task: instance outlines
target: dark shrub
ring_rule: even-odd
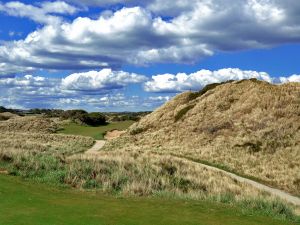
[[[88,115],[88,113],[86,111],[82,110],[68,110],[66,111],[61,114],[61,118],[66,119],[70,119],[74,121],[78,120],[83,121]]]
[[[89,125],[94,126],[105,125],[106,123],[106,116],[101,113],[96,112],[90,113],[85,112],[87,111],[81,110],[67,110],[61,114],[61,118],[64,119],[69,119],[76,123]]]
[[[104,115],[101,113],[95,112],[91,112],[93,113],[89,113],[86,121],[83,122],[89,125],[94,126],[105,125],[106,123],[106,119],[105,115]]]

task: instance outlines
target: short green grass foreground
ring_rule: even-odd
[[[93,127],[94,126],[81,125],[74,123],[70,123],[65,125],[62,130],[59,131],[59,133],[66,134],[77,135],[88,136],[93,138],[97,140],[103,140],[104,138],[104,133],[115,129],[120,130],[125,130],[131,125],[135,122],[133,121],[123,121],[119,122],[116,122],[105,125]]]
[[[82,192],[76,190],[51,188],[41,184],[26,182],[17,177],[0,175],[0,225],[7,225],[94,225],[148,225],[166,225],[170,224],[175,225],[184,225],[192,224],[203,225],[254,225],[258,224],[267,225],[294,224],[286,221],[281,221],[258,215],[244,215],[240,209],[217,203],[213,203],[198,201],[190,201],[150,198],[118,198],[111,196],[104,195],[100,193]]]

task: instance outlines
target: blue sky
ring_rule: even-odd
[[[149,0],[145,1],[129,0],[99,0],[33,1],[0,1],[0,105],[19,108],[61,108],[66,109],[83,108],[89,111],[130,111],[153,110],[178,93],[188,90],[198,90],[210,83],[224,81],[230,79],[247,79],[252,77],[274,83],[300,82],[300,44],[300,2],[296,0],[237,0],[233,3],[228,0]]]

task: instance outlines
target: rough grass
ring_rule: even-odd
[[[255,80],[243,80],[210,87],[201,94],[187,92],[179,95],[151,114],[145,117],[131,127],[127,136],[113,141],[107,145],[107,149],[114,150],[127,150],[131,149],[159,151],[165,154],[174,154],[196,160],[206,161],[214,164],[223,165],[232,171],[247,176],[253,176],[271,185],[299,196],[300,192],[300,113],[300,83],[292,83],[281,85],[275,85]],[[141,132],[133,136],[130,132],[138,128]],[[181,118],[175,122],[177,117]]]
[[[104,135],[107,131],[116,130],[114,129],[121,130],[125,130],[131,125],[135,122],[132,121],[119,121],[121,122],[116,122],[101,126],[94,127],[94,126],[81,125],[74,123],[67,123],[63,125],[62,124],[62,129],[60,129],[58,133],[66,134],[79,135],[91,137],[97,140],[102,140],[104,139]]]

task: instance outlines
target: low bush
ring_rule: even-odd
[[[95,112],[89,113],[83,110],[67,110],[62,113],[61,116],[62,119],[67,119],[71,120],[76,123],[80,124],[84,124],[92,126],[96,126],[103,125],[107,124],[105,115],[104,115],[101,113]]]
[[[103,114],[96,112],[92,112],[94,113],[89,113],[87,117],[85,118],[86,120],[84,122],[89,125],[94,126],[104,125],[107,124],[106,119],[106,118]]]

